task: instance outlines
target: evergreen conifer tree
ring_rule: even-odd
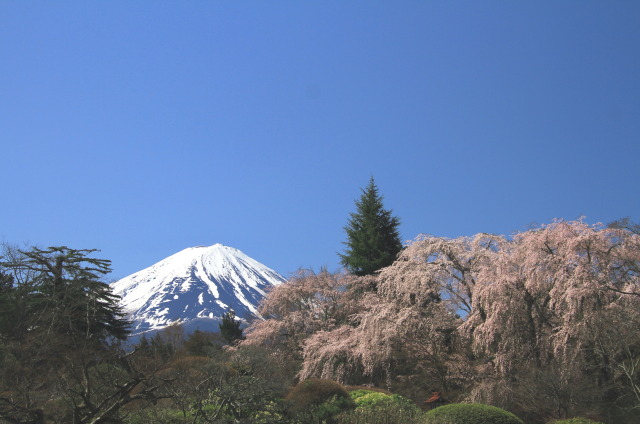
[[[244,339],[242,329],[240,328],[241,322],[236,317],[234,311],[228,311],[222,315],[222,321],[219,325],[220,331],[223,338],[228,344],[233,344],[235,341]]]
[[[30,250],[14,252],[0,263],[8,276],[18,276],[12,290],[13,304],[21,304],[21,319],[14,323],[33,334],[40,332],[50,336],[55,334],[58,341],[66,340],[85,341],[93,340],[102,343],[114,338],[124,340],[129,333],[130,324],[118,303],[119,297],[113,294],[108,284],[101,279],[110,272],[110,261],[88,257],[96,249],[71,249],[63,246],[49,248],[44,250],[34,247]]]
[[[402,249],[402,245],[398,230],[399,218],[392,216],[391,210],[384,209],[382,201],[383,197],[379,193],[372,176],[368,185],[362,192],[361,198],[356,201],[356,212],[350,214],[351,218],[344,228],[347,234],[348,241],[343,243],[348,247],[343,254],[339,254],[342,264],[351,272],[360,276],[372,274],[382,268],[392,264]]]

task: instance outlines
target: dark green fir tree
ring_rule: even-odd
[[[240,327],[241,321],[236,318],[234,311],[228,311],[222,315],[222,321],[219,325],[221,335],[224,340],[229,344],[234,344],[236,341],[244,339],[242,330]]]
[[[348,225],[344,227],[348,240],[344,243],[347,247],[343,254],[339,254],[342,264],[351,272],[360,276],[372,274],[384,267],[391,265],[397,257],[398,253],[402,250],[402,243],[398,232],[399,218],[392,216],[392,211],[384,209],[382,198],[372,176],[368,185],[363,191],[360,199],[356,201],[356,212],[351,213]]]

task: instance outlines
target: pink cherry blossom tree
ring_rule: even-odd
[[[406,248],[395,263],[381,271],[362,293],[358,310],[350,316],[348,324],[334,330],[317,333],[308,338],[304,346],[301,378],[319,376],[353,384],[367,383],[390,387],[401,381],[404,386],[422,386],[421,390],[446,390],[459,385],[464,373],[461,359],[457,329],[462,323],[460,315],[471,312],[475,270],[502,241],[500,237],[481,235],[474,238],[448,239],[423,236]],[[361,287],[365,284],[361,281],[352,287]]]
[[[275,287],[268,294],[260,306],[259,312],[268,319],[254,322],[247,330],[246,340],[242,344],[268,346],[285,356],[294,359],[300,359],[303,341],[314,333],[324,330],[331,330],[346,321],[350,311],[348,299],[344,295],[346,289],[353,277],[346,274],[334,274],[324,270],[318,273],[307,270],[301,270],[286,283]]]
[[[626,311],[637,311],[640,306],[638,295],[639,284],[638,275],[633,269],[638,260],[636,235],[622,229],[607,229],[599,225],[591,226],[581,221],[556,221],[551,224],[517,234],[499,250],[478,271],[474,293],[475,305],[461,329],[471,338],[476,354],[484,356],[491,367],[482,382],[475,387],[471,394],[472,399],[495,403],[505,399],[505,391],[514,385],[523,369],[551,370],[555,373],[562,396],[557,396],[555,401],[563,401],[555,407],[557,416],[566,415],[580,404],[579,398],[587,396],[583,390],[579,394],[575,388],[585,389],[585,384],[593,386],[591,392],[604,391],[613,381],[607,370],[617,355],[594,355],[598,329],[604,326],[610,329],[620,306]],[[618,350],[622,349],[628,334],[620,334]],[[638,314],[632,314],[636,324],[636,329],[640,322]],[[535,401],[529,398],[528,402],[533,405]]]
[[[420,394],[434,390],[448,392],[450,397],[490,403],[523,413],[532,423],[598,409],[600,405],[617,405],[627,408],[640,407],[640,235],[632,227],[592,225],[579,221],[557,221],[507,237],[481,233],[472,237],[446,238],[422,235],[407,246],[394,263],[371,276],[303,272],[269,293],[260,311],[269,319],[253,325],[245,342],[272,346],[281,356],[301,361],[299,378],[331,378],[347,384],[370,384]]]

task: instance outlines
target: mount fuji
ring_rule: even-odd
[[[190,329],[219,328],[215,325],[226,311],[233,310],[237,317],[245,321],[254,318],[261,318],[257,306],[268,288],[282,283],[286,280],[276,272],[248,256],[237,249],[219,244],[211,246],[200,246],[185,249],[149,267],[124,278],[111,285],[114,294],[121,296],[121,305],[124,311],[133,322],[132,335],[161,329],[175,322],[181,322]]]

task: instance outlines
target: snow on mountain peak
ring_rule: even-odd
[[[149,267],[124,278],[112,284],[113,293],[121,296],[121,304],[124,310],[134,322],[134,333],[161,328],[177,321],[184,322],[201,319],[216,319],[229,310],[233,310],[239,318],[246,319],[260,316],[256,307],[265,294],[265,289],[282,283],[286,280],[277,273],[237,249],[217,243],[211,246],[199,246],[187,248],[168,257]]]

